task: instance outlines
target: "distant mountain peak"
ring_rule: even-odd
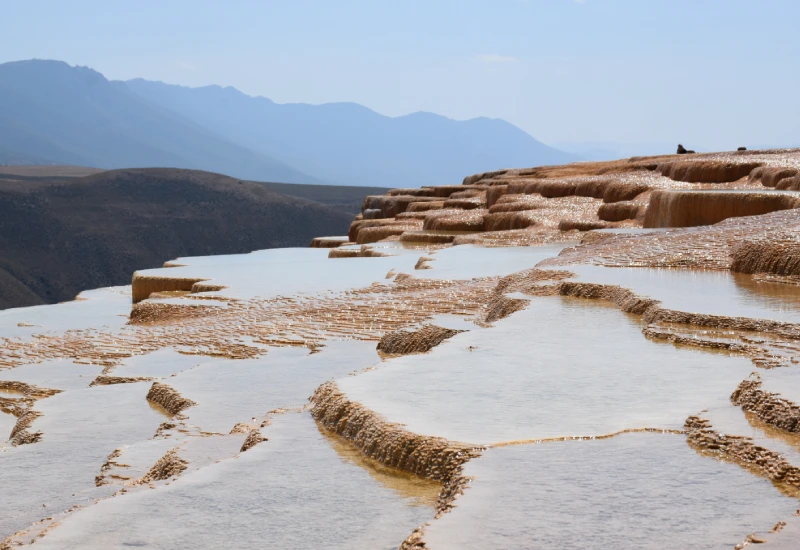
[[[505,168],[567,163],[577,158],[542,143],[507,121],[483,117],[457,121],[431,112],[417,112],[397,117],[385,116],[357,103],[344,102],[315,105],[299,103],[278,104],[267,98],[250,96],[231,86],[209,85],[195,88],[139,79],[113,83],[93,69],[51,60],[30,60],[0,65],[0,150],[15,158],[34,158],[59,164],[87,164],[103,168],[162,166],[209,170],[240,178],[272,181],[402,187],[456,183],[471,174]]]

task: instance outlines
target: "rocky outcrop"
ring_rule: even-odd
[[[760,179],[763,186],[767,187],[780,189],[779,185],[783,180],[791,178],[798,175],[798,170],[794,168],[790,168],[778,166],[772,167],[761,167],[753,172],[750,177],[753,179]]]
[[[169,303],[161,303],[157,301],[148,301],[146,302],[136,303],[132,306],[128,324],[133,325],[150,325],[168,323],[181,319],[211,316],[219,309],[219,306],[212,306],[193,304],[189,305]]]
[[[488,212],[483,208],[464,211],[460,210],[448,211],[442,211],[442,214],[426,217],[422,228],[425,230],[438,231],[482,231],[484,226],[484,215]]]
[[[754,375],[751,379],[745,380],[740,384],[731,396],[731,401],[736,405],[741,406],[743,410],[752,413],[765,423],[787,432],[800,433],[800,405],[794,403],[775,394],[762,389],[762,381],[758,375]]]
[[[362,208],[363,211],[370,210],[377,210],[380,214],[376,217],[387,218],[391,218],[402,212],[405,212],[411,203],[420,203],[441,200],[442,195],[438,195],[439,199],[434,196],[402,195],[380,195],[378,196],[369,196],[365,198]]]
[[[148,275],[134,272],[132,279],[132,300],[134,304],[146,299],[154,292],[171,292],[178,291],[191,292],[194,284],[201,281],[205,281],[207,279],[199,278],[165,277],[166,276]]]
[[[42,414],[36,411],[30,410],[19,417],[10,435],[10,441],[13,446],[17,446],[39,442],[43,436],[42,431],[31,431],[30,429],[33,423]]]
[[[167,480],[167,479],[178,476],[188,468],[188,462],[179,456],[176,448],[169,451],[153,465],[149,471],[140,479],[135,482],[135,484],[148,484],[157,481]]]
[[[429,351],[451,337],[465,331],[444,328],[433,325],[425,325],[421,329],[413,331],[398,331],[389,333],[382,337],[377,346],[377,350],[387,354],[396,355],[402,355],[416,353],[424,353]]]
[[[313,248],[335,248],[344,244],[348,244],[348,239],[345,237],[317,237],[311,240],[310,247]]]
[[[796,489],[800,489],[800,469],[792,465],[781,455],[754,443],[751,438],[739,436],[722,434],[714,430],[709,420],[696,416],[690,416],[685,423],[688,443],[704,454],[720,457],[737,463],[779,484],[784,484]]]
[[[247,436],[240,449],[240,453],[246,452],[246,451],[263,442],[269,440],[257,429],[253,429],[255,430],[250,431]]]
[[[616,182],[608,185],[605,190],[602,197],[604,203],[612,203],[632,200],[642,194],[650,190],[649,186],[641,183],[623,182]]]
[[[607,300],[615,304],[624,312],[643,316],[643,320],[648,323],[671,323],[752,332],[766,332],[793,340],[800,340],[800,325],[792,323],[743,317],[734,317],[686,312],[663,308],[660,301],[638,295],[627,289],[613,285],[564,281],[557,286],[557,295]]]
[[[583,232],[601,229],[606,229],[612,227],[609,222],[586,220],[563,219],[559,222],[558,229],[563,232],[575,230]]]
[[[745,241],[734,248],[732,255],[731,271],[750,274],[763,273],[785,276],[800,276],[800,242],[782,241],[779,234],[773,238],[768,240]]]
[[[57,389],[43,388],[35,385],[22,382],[6,380],[0,380],[0,390],[17,393],[31,399],[42,399],[62,392]]]
[[[520,229],[524,229],[536,225],[537,223],[536,215],[534,211],[511,211],[507,212],[500,212],[487,214],[483,218],[483,231],[500,231]]]
[[[598,208],[598,216],[602,221],[616,222],[631,219],[636,219],[640,212],[641,205],[630,202],[621,202],[605,203]]]
[[[158,382],[154,382],[146,397],[147,400],[158,405],[172,415],[176,415],[180,413],[184,410],[196,404],[195,402],[182,396],[181,394],[169,385]]]
[[[389,423],[379,415],[356,402],[349,400],[333,381],[318,387],[310,399],[313,406],[311,414],[321,426],[349,440],[365,455],[383,464],[420,477],[448,483],[461,474],[464,463],[481,454],[481,448],[473,445],[452,442],[443,438],[418,435],[408,431],[400,425]]]
[[[501,295],[497,295],[491,299],[487,306],[484,318],[484,322],[489,323],[493,323],[527,307],[530,302],[529,300],[517,298],[511,298]]]
[[[711,159],[707,160],[672,161],[659,164],[658,171],[664,176],[678,182],[707,183],[720,183],[733,182],[748,176],[755,169],[763,164],[758,162],[738,162],[731,160],[722,160]]]
[[[96,386],[111,385],[133,383],[153,380],[149,377],[121,377],[115,376],[99,375],[90,384],[90,386]]]
[[[667,191],[659,190],[652,193],[643,224],[647,228],[687,227],[716,224],[728,218],[760,215],[782,210],[797,208],[800,204],[800,198],[785,194],[760,193],[747,191],[721,192],[697,191]]]

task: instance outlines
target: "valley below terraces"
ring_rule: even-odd
[[[0,549],[224,548],[429,549],[741,549],[755,543],[777,550],[796,549],[800,538],[800,149],[660,156],[503,170],[467,176],[461,184],[398,189],[366,197],[347,235],[317,235],[306,248],[278,248],[231,255],[181,257],[132,273],[131,285],[84,290],[73,302],[0,310]]]

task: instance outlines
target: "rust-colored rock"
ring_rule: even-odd
[[[132,300],[134,304],[146,299],[154,292],[163,292],[182,291],[191,292],[194,284],[206,280],[202,278],[192,278],[170,277],[140,274],[139,272],[134,272],[132,279]]]
[[[759,215],[781,210],[797,208],[800,204],[800,198],[785,194],[761,193],[744,191],[723,193],[688,191],[669,191],[657,190],[652,193],[644,221],[644,227],[649,228],[678,227],[688,227],[715,224],[728,218]]]
[[[456,198],[458,199],[451,198],[445,201],[444,202],[444,208],[452,208],[464,210],[469,210],[486,207],[486,203],[485,196],[481,195],[476,197],[468,198]]]
[[[445,215],[429,216],[424,222],[422,229],[436,231],[479,231],[483,230],[483,217],[487,213],[485,209],[474,209],[476,210],[458,211]]]
[[[90,384],[90,386],[112,385],[121,384],[134,383],[153,380],[152,378],[146,377],[122,377],[116,376],[98,375]]]
[[[779,234],[771,240],[746,241],[733,248],[731,271],[750,274],[763,273],[785,276],[800,276],[800,242],[782,242]]]
[[[699,183],[718,183],[733,182],[750,175],[749,173],[763,164],[756,162],[737,162],[730,160],[698,160],[665,162],[659,165],[658,170],[662,175],[675,181]]]
[[[608,222],[598,221],[576,220],[561,220],[557,228],[561,231],[569,231],[573,230],[582,231],[588,231],[600,229],[604,229],[612,227]]]
[[[168,323],[180,319],[213,315],[220,306],[210,306],[193,304],[189,305],[156,302],[148,301],[149,302],[136,303],[132,306],[129,318],[129,325],[148,325]]]
[[[377,414],[362,405],[347,398],[333,381],[319,387],[310,399],[313,406],[311,414],[321,426],[349,440],[367,456],[385,465],[422,477],[446,483],[455,477],[460,476],[465,463],[480,454],[481,449],[477,446],[449,441],[443,438],[417,435],[408,431],[400,425],[390,423]]]
[[[367,227],[358,231],[358,236],[356,240],[356,244],[368,244],[380,241],[392,236],[400,236],[406,231],[420,229],[420,224],[413,224],[409,219],[406,224],[387,225],[372,227]]]
[[[20,416],[11,432],[9,440],[13,446],[17,446],[39,442],[43,438],[43,433],[39,431],[34,432],[30,430],[33,423],[42,414],[37,411],[30,410]]]
[[[704,454],[723,458],[737,463],[779,484],[784,484],[796,489],[800,489],[800,469],[792,465],[781,455],[754,443],[752,439],[740,436],[724,434],[715,431],[708,420],[695,416],[690,416],[685,423],[688,443]]]
[[[258,429],[254,429],[249,432],[240,450],[240,453],[248,450],[264,441],[268,441],[268,439],[264,437]]]
[[[508,185],[496,185],[489,187],[486,191],[486,197],[487,207],[491,207],[503,196],[508,192]]]
[[[406,231],[401,235],[400,240],[401,242],[422,244],[420,243],[435,244],[445,244],[452,243],[456,237],[455,233],[428,231]]]
[[[497,171],[487,172],[473,175],[465,177],[463,181],[462,185],[466,186],[469,185],[473,185],[483,180],[490,179],[504,174],[508,172],[508,170],[499,170]]]
[[[507,212],[501,212],[486,214],[484,217],[483,231],[501,231],[519,229],[524,229],[536,225],[537,222],[535,213],[530,211],[511,211]]]
[[[400,188],[392,189],[387,192],[387,195],[392,196],[402,195],[407,196],[413,196],[432,197],[434,194],[433,189],[428,187],[428,188],[422,187],[424,188]]]
[[[487,306],[486,312],[484,318],[485,323],[491,323],[509,316],[510,315],[525,308],[530,302],[529,300],[517,298],[511,298],[501,295],[497,295],[491,299]]]
[[[602,197],[604,203],[612,203],[632,200],[641,194],[650,190],[650,187],[644,184],[621,182],[615,182],[610,184],[606,187]]]
[[[335,248],[348,243],[348,239],[344,237],[317,237],[311,240],[310,247],[313,248]]]
[[[756,375],[750,379],[745,380],[740,384],[731,396],[731,401],[736,405],[741,406],[743,410],[753,413],[762,421],[784,431],[794,433],[800,433],[800,405],[794,403],[775,394],[762,389],[762,380]]]
[[[615,202],[613,203],[605,203],[600,206],[598,210],[598,217],[602,220],[612,222],[616,222],[631,219],[636,219],[640,212],[641,205],[630,202]]]
[[[181,394],[169,385],[158,382],[154,382],[146,397],[148,401],[156,404],[171,414],[176,415],[180,413],[184,410],[196,404],[195,402],[182,396]]]
[[[788,168],[776,166],[777,167],[764,167],[760,169],[760,178],[763,186],[771,188],[776,188],[782,180],[798,175],[798,170],[793,168]]]
[[[176,449],[172,449],[156,462],[152,468],[140,479],[135,482],[135,484],[148,484],[152,482],[166,480],[172,477],[178,476],[188,468],[188,462],[179,456]]]
[[[387,354],[396,355],[403,355],[417,353],[426,353],[446,340],[464,331],[444,328],[433,325],[426,325],[418,330],[410,331],[398,331],[386,334],[382,337],[377,346],[377,350]]]
[[[415,202],[410,204],[406,212],[424,212],[432,210],[438,210],[444,208],[444,201],[430,201],[426,202]]]

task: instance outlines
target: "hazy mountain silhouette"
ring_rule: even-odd
[[[480,118],[460,122],[430,113],[419,113],[393,118],[381,115],[361,105],[350,103],[336,103],[319,105],[297,104],[278,104],[264,97],[251,97],[231,87],[212,86],[191,88],[138,79],[125,82],[130,89],[144,98],[193,120],[229,139],[259,152],[267,153],[319,178],[346,184],[417,187],[421,185],[459,183],[465,175],[502,168],[571,162],[576,157],[545,145],[504,120]]]
[[[502,168],[571,162],[576,157],[543,144],[504,120],[483,118],[459,121],[429,113],[417,113],[392,119],[357,104],[277,104],[266,98],[248,96],[231,87],[188,88],[141,80],[114,82],[87,67],[73,67],[61,61],[30,60],[0,64],[0,164],[65,164],[112,168],[157,166],[209,170],[244,179],[290,182],[409,187],[460,182],[465,175]]]
[[[223,138],[176,113],[153,104],[131,92],[125,84],[109,81],[99,73],[86,67],[73,67],[63,62],[32,60],[0,64],[0,162],[13,163],[27,162],[84,165],[106,168],[159,166],[203,169],[226,173],[234,177],[275,181],[313,182],[317,180],[262,153],[257,153]]]

